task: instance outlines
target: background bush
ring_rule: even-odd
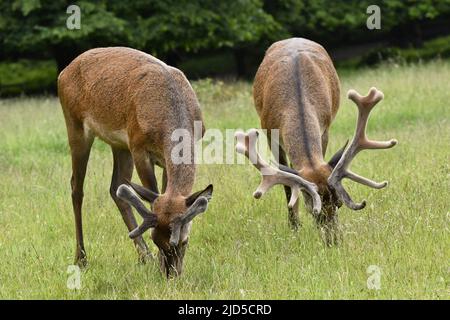
[[[34,93],[54,90],[56,74],[82,52],[94,47],[105,46],[130,46],[152,54],[171,65],[182,68],[190,78],[213,77],[228,75],[252,78],[268,46],[275,41],[290,37],[303,37],[312,39],[324,45],[338,64],[354,67],[363,64],[373,64],[382,60],[402,57],[407,61],[448,56],[448,38],[430,41],[450,34],[450,0],[348,0],[344,1],[314,0],[140,0],[125,2],[121,0],[73,1],[55,0],[2,0],[0,4],[0,60],[2,64],[10,62],[17,63],[19,59],[55,61],[57,73],[36,71],[25,63],[22,70],[49,76],[29,86],[27,82],[29,77],[35,79],[34,75],[25,75],[16,89],[8,89],[10,93],[19,92]],[[66,29],[67,8],[71,4],[77,4],[81,10],[81,30]],[[367,30],[367,6],[377,4],[381,10],[381,30]],[[37,70],[41,70],[41,63],[31,63]],[[49,81],[53,81],[53,88],[48,86]],[[43,85],[39,88],[35,87],[39,83]]]
[[[411,63],[430,60],[438,58],[450,58],[450,36],[442,37],[424,42],[422,46],[418,48],[410,47],[411,48],[390,47],[374,50],[361,58],[359,62],[360,65],[373,65],[383,61],[391,61],[399,63]]]
[[[51,60],[36,61],[34,60],[26,60],[22,59],[14,62],[6,61],[0,62],[0,96],[11,96],[20,94],[53,93],[55,92],[55,81],[57,74],[57,70],[55,62]]]

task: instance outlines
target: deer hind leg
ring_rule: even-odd
[[[167,172],[166,168],[163,169],[162,180],[162,186],[161,193],[165,193],[167,185]]]
[[[134,148],[131,152],[135,167],[142,185],[147,188],[156,193],[159,193],[158,188],[157,180],[154,171],[154,165],[150,158],[149,154],[147,151]]]
[[[159,193],[158,190],[157,180],[154,171],[154,165],[150,159],[149,153],[145,149],[135,148],[131,148],[131,152],[133,161],[140,180],[143,186],[148,189],[156,193]]]
[[[68,123],[68,137],[72,160],[72,175],[71,179],[72,197],[72,202],[76,228],[76,243],[75,263],[81,267],[86,266],[87,262],[86,254],[84,246],[82,223],[82,207],[84,194],[83,189],[87,166],[94,137],[90,135],[86,135],[82,127]]]
[[[112,179],[110,189],[110,193],[112,198],[116,204],[128,229],[129,232],[133,230],[138,226],[130,205],[117,197],[117,190],[120,185],[131,180],[133,171],[133,160],[130,151],[123,149],[117,149],[113,147],[112,150],[114,162]],[[141,235],[133,240],[139,256],[139,261],[144,263],[147,259],[152,257],[147,245]]]
[[[322,135],[321,139],[322,141],[322,150],[323,156],[325,156],[328,143],[329,133],[328,127]]]
[[[288,207],[288,219],[289,225],[292,229],[296,231],[301,226],[299,218],[298,205],[298,200],[297,203],[291,208]],[[282,165],[288,167],[288,163],[286,154],[280,145],[278,143],[278,150],[276,150],[271,150],[275,157],[275,160],[278,156],[278,162]],[[287,204],[289,203],[291,196],[291,188],[287,186],[284,186],[284,189],[286,197]],[[271,140],[270,129],[267,134],[269,146],[272,148],[272,138]],[[278,151],[278,155],[275,153]]]

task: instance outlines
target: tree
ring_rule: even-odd
[[[135,46],[142,48],[157,56],[163,57],[165,61],[172,65],[177,65],[180,57],[184,54],[196,53],[200,51],[230,48],[234,50],[238,66],[238,73],[244,73],[242,59],[244,55],[242,49],[248,46],[255,46],[262,38],[267,38],[281,30],[281,26],[268,14],[264,12],[262,1],[258,0],[233,0],[225,1],[203,0],[167,0],[149,2],[139,1],[126,8],[122,2],[116,4],[115,12],[122,12],[121,17],[133,23],[132,30],[140,30],[134,34],[133,41]]]
[[[69,30],[66,25],[66,21],[69,16],[66,12],[69,2],[60,0],[53,1],[27,0],[4,1],[1,6],[2,14],[0,21],[0,29],[3,36],[2,40],[5,54],[9,56],[26,55],[32,55],[36,58],[40,56],[52,57],[56,60],[59,72],[77,55],[83,51],[94,46],[109,45],[114,45],[128,42],[128,34],[126,28],[127,22],[116,17],[107,7],[107,1],[100,1],[95,4],[88,1],[79,1],[78,6],[82,7],[81,30]]]
[[[233,51],[240,75],[246,73],[244,59],[249,53],[256,52],[258,56],[270,43],[280,39],[295,36],[310,38],[329,47],[346,46],[360,42],[364,43],[389,37],[395,40],[404,39],[405,44],[414,43],[419,46],[422,41],[424,23],[450,19],[450,0],[352,0],[340,1],[318,0],[139,0],[128,1],[118,0],[76,1],[81,10],[81,30],[69,30],[65,23],[69,16],[65,11],[72,1],[56,0],[2,0],[0,4],[0,58],[32,57],[37,58],[54,58],[60,71],[76,56],[89,48],[116,45],[129,46],[146,51],[175,66],[183,56],[220,50]],[[368,32],[366,25],[367,16],[366,9],[370,4],[377,4],[381,9],[381,30]]]
[[[393,38],[402,38],[411,41],[410,33],[415,37],[420,37],[420,26],[425,22],[442,18],[450,19],[450,0],[350,0],[342,1],[316,0],[265,0],[264,7],[265,11],[273,16],[278,23],[283,26],[285,32],[291,35],[308,37],[331,46],[346,46],[353,43],[370,41],[388,37],[393,34]],[[369,5],[378,5],[381,10],[382,29],[368,32],[366,25],[368,15],[366,11]]]
[[[90,2],[86,1],[76,2],[81,10],[81,28],[77,30],[69,30],[66,25],[68,1],[58,0],[50,2],[38,0],[14,0],[1,3],[0,29],[2,36],[2,45],[5,55],[13,56],[17,54],[27,55],[39,53],[53,57],[57,61],[58,69],[62,69],[77,55],[86,49],[98,46],[124,45],[142,49],[169,60],[176,65],[179,54],[194,52],[206,49],[233,48],[245,44],[253,44],[258,42],[260,38],[276,31],[279,26],[272,17],[263,11],[261,0],[233,0],[229,1],[197,0],[169,0],[124,2],[119,0]]]

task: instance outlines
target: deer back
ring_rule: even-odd
[[[267,51],[263,61],[257,72],[254,84],[254,93],[255,106],[260,118],[262,129],[279,129],[282,147],[287,153],[295,169],[300,170],[306,167],[315,168],[323,163],[322,136],[328,129],[338,110],[340,89],[339,80],[331,59],[323,47],[316,43],[305,39],[295,38],[274,43]]]
[[[194,121],[203,121],[198,101],[190,84],[182,72],[149,55],[134,49],[122,47],[92,49],[80,55],[62,71],[58,78],[58,91],[66,120],[74,125],[82,126],[87,133],[91,132],[111,145],[130,148],[144,148],[149,152],[153,160],[168,170],[169,184],[173,184],[178,179],[184,179],[181,193],[189,193],[194,179],[194,165],[174,166],[171,160],[171,150],[176,143],[170,139],[174,129],[186,129],[193,138]],[[183,172],[183,178],[176,178],[178,170]]]

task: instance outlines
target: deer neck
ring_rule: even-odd
[[[165,192],[170,194],[187,196],[191,193],[195,179],[195,164],[178,164],[176,165],[172,164],[167,166],[166,165],[167,175],[167,186]]]
[[[189,139],[182,142],[174,141],[166,141],[165,156],[165,166],[167,177],[166,193],[186,196],[190,194],[195,180],[195,176],[196,168],[194,154],[194,143],[192,137],[192,133],[190,138],[185,136],[184,139]]]

